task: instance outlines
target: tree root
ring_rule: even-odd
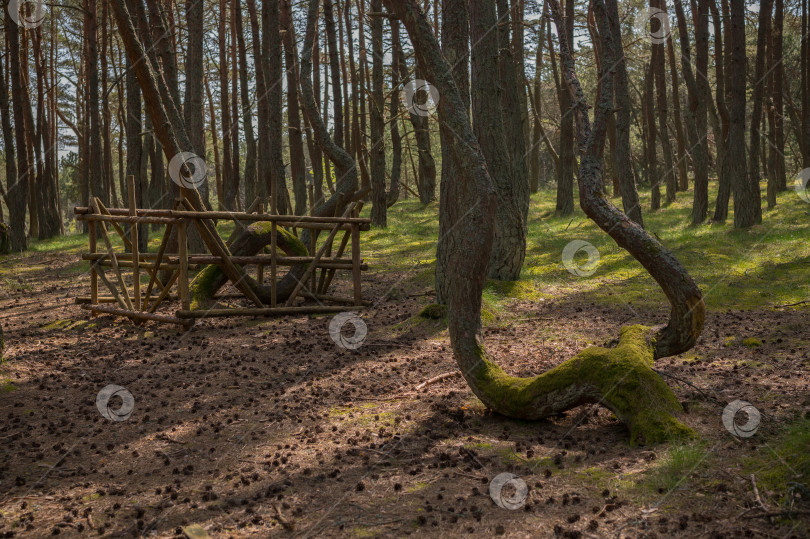
[[[694,436],[694,432],[677,418],[684,412],[674,393],[653,370],[653,350],[649,342],[651,329],[643,326],[622,327],[619,344],[614,348],[591,347],[556,367],[535,377],[521,378],[510,376],[488,357],[482,346],[477,352],[478,361],[468,365],[461,365],[463,374],[476,395],[490,408],[510,417],[532,420],[542,419],[586,403],[597,403],[609,409],[630,429],[630,445],[641,445]]]

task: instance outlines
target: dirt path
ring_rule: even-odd
[[[86,293],[86,279],[65,256],[34,255],[3,267],[0,317],[9,349],[2,371],[0,446],[0,537],[85,536],[183,536],[183,527],[199,523],[212,537],[465,535],[531,537],[740,537],[801,537],[808,533],[808,520],[749,518],[760,512],[745,460],[761,453],[784,419],[810,413],[807,308],[710,314],[699,345],[686,356],[661,361],[658,366],[688,408],[687,422],[702,434],[703,443],[689,446],[685,467],[671,469],[672,447],[629,448],[625,431],[608,411],[592,405],[540,423],[513,421],[486,412],[457,375],[415,391],[417,384],[455,368],[442,322],[414,318],[426,301],[425,289],[398,275],[369,274],[366,296],[380,301],[362,314],[369,333],[357,351],[341,348],[330,338],[328,316],[203,322],[187,332],[153,324],[140,327],[105,316],[90,320],[71,298]],[[622,323],[664,321],[666,313],[584,303],[581,297],[571,296],[551,302],[513,304],[514,316],[487,329],[487,345],[510,373],[527,375],[547,369],[590,344],[603,344],[616,336]],[[736,399],[750,400],[763,414],[759,432],[752,438],[733,438],[720,422],[723,405]],[[503,472],[515,473],[529,486],[528,499],[519,511],[499,508],[488,495],[489,480]],[[131,393],[135,409],[123,422],[105,419],[95,404],[99,391],[113,383]],[[761,501],[775,511],[781,492],[762,490]]]

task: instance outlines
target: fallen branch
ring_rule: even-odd
[[[751,473],[750,477],[753,487],[753,491],[755,495],[756,501],[763,510],[767,512],[768,508],[761,499],[759,491],[756,482],[755,475]]]
[[[761,518],[782,517],[786,517],[790,518],[792,515],[797,516],[806,516],[810,515],[810,510],[784,510],[782,511],[771,511],[754,515],[745,516],[741,518],[748,519]]]
[[[796,306],[803,305],[809,303],[810,303],[810,300],[805,300],[794,303],[781,305],[775,305],[774,308],[783,308]]]
[[[457,370],[452,372],[447,372],[432,378],[415,386],[415,390],[420,390],[427,386],[443,380],[460,374]]]

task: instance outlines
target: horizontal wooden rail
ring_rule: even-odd
[[[270,264],[273,255],[255,255],[251,256],[233,256],[229,258],[236,264],[246,265],[259,264]],[[321,258],[316,267],[330,269],[352,269],[352,261],[347,259],[331,258]],[[188,255],[189,264],[218,264],[222,258],[212,255]],[[312,262],[315,257],[292,257],[280,256],[276,258],[277,264],[289,266]],[[164,254],[160,265],[160,269],[168,269],[179,264],[179,254]],[[109,258],[108,254],[100,253],[91,254],[83,253],[81,259],[91,261],[102,261],[101,264],[105,264],[104,260]],[[117,254],[117,259],[120,266],[131,267],[132,263],[132,253]],[[156,253],[145,253],[139,255],[139,262],[147,264],[157,258]],[[368,271],[368,264],[361,262],[360,270]]]
[[[302,227],[306,224],[316,223],[331,224],[371,224],[370,218],[349,217],[323,217],[311,216],[279,215],[260,213],[230,212],[224,211],[198,211],[155,209],[137,209],[136,215],[167,218],[221,219],[247,221],[259,221],[292,223],[291,226]],[[113,216],[129,216],[129,210],[121,208],[109,208],[109,213]],[[74,213],[81,216],[93,214],[92,209],[87,207],[74,207]]]
[[[157,224],[175,224],[181,219],[177,218],[166,217],[144,216],[112,215],[94,214],[80,214],[75,218],[82,221],[101,221],[117,223]]]
[[[82,304],[81,308],[89,311],[127,317],[142,320],[147,320],[177,324],[185,326],[189,326],[189,320],[167,315],[161,315],[140,311],[131,311],[124,309],[114,307],[110,307],[98,305],[92,305]]]
[[[314,306],[255,308],[234,308],[190,310],[179,310],[175,313],[178,318],[185,319],[197,319],[213,317],[244,316],[267,316],[297,314],[314,314],[332,312],[341,312],[361,309],[362,306],[347,305],[343,306],[332,306],[312,305]]]

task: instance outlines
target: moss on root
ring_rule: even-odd
[[[210,306],[216,293],[225,281],[225,275],[217,264],[211,264],[202,269],[190,283],[190,288],[192,301],[191,310],[206,308]],[[247,227],[245,235],[240,237],[233,245],[232,254],[246,256],[251,256],[261,251],[264,246],[270,245],[272,226],[270,222],[254,222]],[[279,249],[289,256],[308,256],[309,252],[305,244],[292,233],[281,227],[277,227],[277,244]],[[259,285],[251,277],[245,280],[257,293]],[[242,245],[238,242],[244,238]],[[258,294],[260,298],[263,294]]]
[[[540,419],[585,403],[594,402],[606,406],[630,429],[630,445],[642,445],[692,437],[696,434],[677,418],[683,411],[675,395],[658,374],[653,371],[653,351],[649,341],[650,329],[642,326],[630,326],[622,329],[619,344],[614,348],[593,347],[582,351],[573,358],[536,377],[520,378],[508,375],[486,355],[483,347],[479,347],[479,361],[465,376],[475,392],[488,407],[507,416],[523,419]]]
[[[436,320],[445,318],[447,314],[447,309],[446,305],[444,305],[433,303],[434,304],[429,304],[422,308],[418,314],[422,318],[432,319]]]

